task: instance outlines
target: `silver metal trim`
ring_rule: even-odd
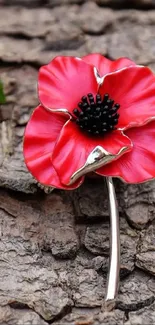
[[[63,108],[57,108],[55,109],[47,107],[44,107],[45,109],[52,113],[62,113],[68,115],[69,115],[70,118],[74,117],[72,115],[67,109]]]
[[[131,64],[130,66],[124,67],[118,70],[110,72],[104,75],[101,79],[101,84],[103,84],[105,78],[110,75],[117,74],[124,70],[128,70],[127,69],[135,67],[135,66]],[[140,68],[144,68],[146,66],[140,65],[136,65],[136,67]],[[152,71],[148,68],[151,72],[152,72]]]
[[[113,183],[112,177],[107,177],[106,179],[108,191],[109,199],[110,221],[110,256],[109,271],[107,283],[107,287],[104,305],[107,310],[110,310],[114,308],[115,304],[115,300],[118,292],[119,282],[120,260],[120,244],[119,223],[119,216],[116,197],[115,190]]]
[[[131,128],[135,128],[136,126],[136,128],[144,126],[152,122],[153,121],[155,121],[155,116],[151,116],[153,117],[149,117],[149,118],[144,121],[146,122],[136,123],[138,122],[134,122],[128,123],[130,124],[126,127],[122,128],[119,128],[116,130],[125,131]]]
[[[121,155],[125,153],[129,148],[130,147],[122,147],[118,153],[117,154],[113,154],[107,151],[103,148],[100,146],[98,146],[94,148],[94,149],[89,155],[87,159],[85,164],[71,176],[70,181],[68,185],[70,185],[74,183],[78,178],[103,166],[104,165],[109,163],[113,160],[116,159]]]
[[[98,85],[100,86],[102,83],[102,76],[101,78],[96,67],[94,67],[94,74]]]

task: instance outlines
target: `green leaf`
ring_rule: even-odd
[[[4,94],[2,81],[0,79],[0,104],[5,104],[6,103],[6,99]]]

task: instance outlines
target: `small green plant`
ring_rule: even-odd
[[[6,100],[4,93],[2,81],[0,79],[0,104],[5,104]]]

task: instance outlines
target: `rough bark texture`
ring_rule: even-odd
[[[155,323],[155,221],[155,181],[141,185],[129,186],[118,181],[115,182],[120,211],[121,245],[121,275],[120,288],[115,310],[109,313],[103,307],[109,251],[109,222],[107,193],[103,180],[98,179],[93,181],[88,179],[79,189],[73,192],[55,191],[47,195],[38,187],[36,182],[27,171],[22,157],[22,139],[25,126],[33,109],[38,102],[37,95],[37,75],[39,66],[46,63],[55,56],[60,54],[81,56],[89,52],[99,52],[112,59],[122,56],[128,56],[139,64],[148,64],[155,72],[155,13],[153,0],[126,1],[106,0],[89,1],[75,0],[0,0],[0,77],[3,81],[8,103],[0,108],[0,130],[1,134],[0,149],[0,324],[25,324],[74,324],[78,325],[123,324],[127,325],[148,324]]]

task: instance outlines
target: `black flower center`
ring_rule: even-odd
[[[115,103],[114,104],[114,100],[110,99],[108,94],[104,94],[103,99],[99,94],[97,94],[95,100],[94,97],[91,93],[86,96],[82,96],[81,102],[78,103],[78,108],[73,109],[74,116],[73,120],[77,123],[81,130],[88,132],[89,134],[96,135],[103,135],[110,131],[115,130],[118,123],[119,114],[117,112],[120,106],[119,104]]]

